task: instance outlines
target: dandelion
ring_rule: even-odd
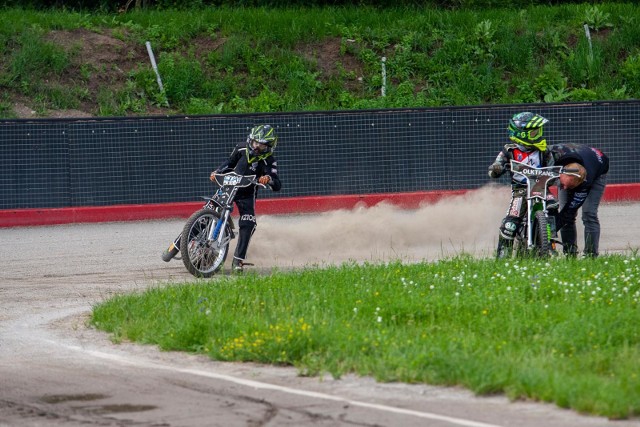
[[[380,316],[377,317],[377,322],[380,323],[382,322],[382,317]]]

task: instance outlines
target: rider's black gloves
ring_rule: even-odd
[[[499,163],[494,163],[489,166],[488,175],[492,178],[497,178],[501,176],[505,171],[505,168]]]

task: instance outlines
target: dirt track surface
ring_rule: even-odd
[[[431,426],[521,426],[640,426],[640,420],[615,421],[584,416],[549,405],[530,402],[511,402],[500,396],[479,398],[462,389],[400,384],[378,384],[371,379],[348,376],[343,379],[298,377],[295,369],[232,363],[217,363],[200,356],[162,352],[150,346],[111,343],[107,335],[87,327],[85,322],[93,305],[115,294],[145,289],[150,286],[171,286],[170,281],[193,281],[180,262],[162,263],[159,254],[181,228],[184,220],[73,225],[0,229],[0,308],[0,426]],[[286,217],[261,217],[249,254],[257,269],[265,271],[272,267],[287,268],[305,265],[398,258],[406,260],[433,259],[465,251],[480,255],[491,253],[495,240],[495,231],[506,207],[505,195],[489,191],[405,213],[387,206],[314,216]],[[602,237],[601,252],[617,252],[640,247],[640,204],[622,204],[601,206]],[[475,215],[475,223],[469,224],[469,211]]]

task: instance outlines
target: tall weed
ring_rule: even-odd
[[[51,42],[43,41],[43,29],[35,27],[26,31],[20,35],[17,41],[18,48],[12,52],[10,63],[11,81],[19,81],[41,79],[48,74],[59,75],[68,67],[70,63],[69,58],[65,51]]]

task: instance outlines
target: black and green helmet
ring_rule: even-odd
[[[508,130],[509,138],[516,143],[528,147],[534,147],[540,151],[546,151],[546,139],[541,139],[543,135],[543,125],[547,123],[549,120],[537,114],[529,112],[523,112],[515,115],[509,120]]]
[[[278,138],[273,127],[267,124],[259,125],[252,128],[247,138],[247,156],[251,162],[262,160],[270,156],[274,151],[277,145]],[[253,149],[253,144],[256,143],[266,147],[267,149],[259,152]]]

